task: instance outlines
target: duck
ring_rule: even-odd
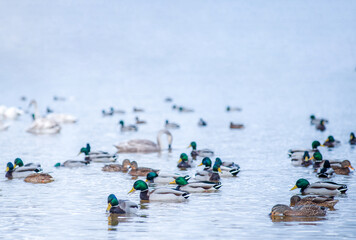
[[[201,181],[217,182],[216,183],[220,182],[220,177],[219,173],[221,173],[220,165],[218,164],[214,164],[213,168],[210,170],[204,171],[200,171],[195,174],[195,179]]]
[[[18,178],[25,178],[30,175],[34,173],[42,171],[42,169],[36,168],[26,168],[24,169],[18,168],[17,167],[16,172],[14,166],[11,162],[8,162],[7,164],[5,177],[9,179]]]
[[[349,143],[352,145],[356,145],[356,140],[355,136],[353,132],[350,133],[350,138]]]
[[[122,120],[120,120],[119,123],[121,126],[121,132],[137,131],[138,130],[137,126],[133,125],[124,126],[124,121]]]
[[[110,111],[102,110],[102,114],[104,117],[107,116],[113,116],[114,112],[112,111]]]
[[[129,159],[124,159],[122,163],[123,164],[113,164],[105,165],[102,169],[102,171],[111,172],[124,172],[124,173],[128,171],[131,165],[131,164]]]
[[[310,196],[302,198],[300,196],[296,195],[295,195],[290,198],[290,205],[291,207],[301,205],[314,205],[326,207],[332,209],[333,209],[338,200],[334,200],[334,197],[318,196]]]
[[[339,140],[335,140],[333,136],[332,135],[328,136],[328,137],[323,144],[325,146],[329,148],[331,148],[336,147],[340,145],[340,141]]]
[[[132,161],[130,164],[130,169],[128,173],[132,176],[145,176],[150,172],[154,172],[158,173],[160,170],[144,167],[138,167],[138,165],[136,161]]]
[[[137,124],[146,124],[147,122],[143,120],[140,120],[137,116],[135,117],[136,123]]]
[[[31,174],[24,179],[25,182],[32,183],[49,183],[54,181],[54,178],[50,175],[47,173],[35,173]]]
[[[192,109],[186,108],[181,106],[181,107],[178,108],[179,113],[180,112],[184,112],[187,113],[194,112],[194,110]]]
[[[312,149],[291,149],[288,151],[289,157],[296,158],[301,157],[299,158],[303,160],[304,159],[300,156],[303,156],[305,151],[306,151],[311,155],[315,152],[319,151],[318,148],[319,146],[324,147],[324,145],[320,145],[322,144],[320,142],[315,140],[316,141],[313,141],[311,145],[312,147]]]
[[[133,110],[133,112],[144,112],[144,109],[142,109],[134,107]]]
[[[32,115],[34,121],[31,125],[27,130],[27,132],[34,134],[56,134],[60,133],[61,129],[61,126],[55,121],[51,119],[43,117],[39,117],[38,110],[37,102],[34,100],[32,100],[29,105],[29,107],[33,105],[35,109],[35,113],[33,114]]]
[[[85,159],[86,161],[99,162],[104,162],[102,163],[110,162],[114,162],[117,160],[118,156],[117,154],[112,155],[107,152],[103,151],[91,151],[91,147],[89,143],[87,143],[86,147],[81,148],[79,154],[84,153],[85,155]]]
[[[129,194],[135,192],[136,190],[140,190],[140,199],[146,201],[155,201],[172,202],[172,201],[176,202],[180,202],[184,201],[189,198],[190,194],[190,193],[187,192],[174,189],[166,188],[157,188],[153,190],[149,190],[147,183],[142,180],[138,180],[133,184],[133,188],[129,191]]]
[[[244,125],[242,124],[238,124],[231,122],[230,123],[230,129],[243,129],[244,127]]]
[[[317,195],[334,196],[338,194],[344,194],[347,190],[347,186],[343,184],[338,184],[334,182],[328,182],[330,181],[324,182],[318,182],[311,184],[310,184],[308,180],[304,179],[299,179],[291,190],[293,190],[297,188],[301,188],[301,192],[303,195],[312,194]]]
[[[62,163],[57,163],[53,166],[57,168],[59,167],[63,167],[74,168],[79,167],[86,166],[90,164],[90,162],[87,158],[87,160],[67,160],[61,164]]]
[[[334,171],[331,167],[330,162],[327,160],[325,160],[322,168],[320,168],[317,172],[317,177],[322,178],[331,178],[333,175]]]
[[[325,216],[327,211],[325,207],[321,206],[313,205],[299,205],[294,207],[293,209],[286,205],[282,204],[278,204],[274,206],[273,206],[270,214],[272,217],[275,216],[296,216],[300,217],[305,216],[303,217],[316,216]]]
[[[157,144],[152,141],[144,139],[136,139],[125,142],[120,143],[116,145],[114,145],[117,149],[119,153],[146,153],[159,152],[162,150],[161,145],[162,147],[161,141],[161,137],[163,134],[167,135],[168,143],[168,149],[171,150],[172,140],[173,142],[173,137],[171,133],[167,130],[160,130],[157,135]]]
[[[298,165],[300,166],[307,167],[314,163],[313,162],[310,158],[311,158],[308,151],[307,152],[306,150],[302,156],[299,152],[292,155],[291,160],[292,164],[298,166]]]
[[[227,177],[236,176],[240,171],[240,167],[239,165],[234,163],[235,162],[221,162],[223,161],[219,158],[216,158],[214,163],[220,165],[221,171],[220,176],[223,177]]]
[[[325,131],[326,129],[325,125],[325,121],[323,120],[321,120],[319,124],[316,125],[316,129],[321,131]]]
[[[170,97],[166,97],[164,101],[167,102],[172,102],[174,100]]]
[[[242,111],[242,109],[238,107],[233,107],[227,106],[226,109],[227,112],[238,111]]]
[[[173,181],[179,177],[182,177],[188,180],[190,179],[189,175],[183,176],[182,176],[178,174],[163,174],[155,172],[149,172],[146,176],[146,182],[148,182],[150,184],[168,184]]]
[[[112,214],[133,214],[137,212],[138,206],[137,204],[131,201],[127,200],[118,200],[116,196],[114,194],[110,194],[107,199],[108,205],[106,211],[111,213]]]
[[[311,115],[310,117],[311,123],[311,125],[316,125],[320,123],[322,121],[324,121],[324,123],[328,123],[328,120],[326,119],[320,118],[316,118],[315,115]]]
[[[216,191],[222,187],[220,186],[222,186],[220,182],[216,183],[216,182],[203,181],[199,181],[188,183],[188,179],[187,181],[184,177],[178,177],[178,178],[169,183],[170,184],[176,184],[178,185],[176,189],[177,190],[185,191],[190,193],[194,193],[211,192]]]
[[[331,168],[334,170],[335,174],[344,175],[348,175],[350,173],[350,169],[354,170],[354,169],[351,165],[350,161],[349,160],[337,161],[333,160],[335,161],[331,161]]]
[[[57,122],[58,123],[75,123],[77,122],[77,118],[74,116],[69,114],[59,113],[50,113],[45,117],[51,120],[53,120]]]
[[[179,159],[177,167],[183,170],[187,168],[191,168],[192,167],[192,163],[193,162],[189,161],[187,154],[183,153],[180,155],[180,159]]]
[[[192,156],[194,158],[198,157],[196,156],[205,157],[210,157],[214,155],[214,152],[213,151],[209,149],[205,149],[197,150],[197,145],[195,141],[192,141],[188,147],[188,148],[192,147],[191,157]]]
[[[66,98],[65,97],[55,96],[53,98],[54,101],[66,101]]]
[[[314,171],[317,171],[317,169],[321,168],[321,167],[323,163],[323,158],[321,153],[319,152],[315,152],[311,158],[308,160],[313,160],[313,167]]]
[[[207,122],[205,121],[201,118],[200,119],[198,122],[198,126],[207,126]]]
[[[21,158],[16,158],[14,161],[14,167],[15,171],[23,170],[28,169],[32,170],[37,169],[37,172],[42,171],[41,166],[40,164],[30,163],[24,165],[24,164]]]
[[[110,111],[114,114],[125,114],[125,111],[123,110],[115,109],[112,107],[110,107]]]
[[[179,129],[180,127],[180,125],[176,123],[170,122],[167,120],[165,122],[165,128],[168,129]]]

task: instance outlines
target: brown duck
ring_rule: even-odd
[[[242,124],[236,124],[232,122],[230,122],[230,129],[243,129],[244,127],[244,125]]]
[[[54,181],[54,178],[50,175],[46,173],[33,173],[35,174],[31,174],[24,179],[25,182],[32,183],[49,183]]]
[[[275,216],[305,216],[303,217],[310,216],[325,216],[326,214],[326,208],[321,206],[313,205],[299,205],[293,208],[293,209],[286,205],[280,204],[278,204],[274,206],[273,207],[270,214],[272,217]]]
[[[138,167],[138,165],[136,161],[132,161],[130,165],[131,165],[129,173],[132,176],[146,176],[149,172],[153,172],[158,173],[159,171],[160,170],[144,167]]]
[[[344,175],[348,175],[350,173],[350,169],[354,170],[354,169],[351,165],[350,161],[349,160],[345,160],[341,162],[339,161],[330,161],[331,165],[331,168],[334,170],[335,174]]]
[[[113,164],[105,165],[102,169],[102,171],[111,172],[127,172],[129,169],[131,164],[129,159],[124,159],[121,166],[121,164]]]
[[[295,206],[304,205],[316,205],[324,207],[327,207],[332,209],[334,206],[338,201],[339,200],[334,200],[334,197],[319,196],[315,197],[316,196],[311,196],[303,198],[297,195],[295,195],[291,197],[290,201],[290,205],[291,207]]]

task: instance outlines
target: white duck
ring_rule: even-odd
[[[61,128],[61,126],[55,121],[54,120],[42,117],[39,117],[37,103],[34,99],[30,102],[30,106],[33,105],[34,105],[35,109],[35,114],[33,114],[34,121],[33,122],[29,129],[27,129],[27,132],[34,134],[55,134],[60,132]]]

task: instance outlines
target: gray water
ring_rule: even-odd
[[[309,148],[313,140],[323,141],[331,134],[342,142],[341,146],[333,150],[321,149],[324,158],[346,158],[356,165],[355,150],[347,143],[350,131],[356,131],[354,103],[356,86],[356,3],[351,1],[192,1],[169,2],[165,1],[34,1],[0,1],[0,104],[27,108],[28,102],[20,102],[21,95],[38,101],[41,112],[48,106],[57,112],[69,113],[79,117],[78,124],[64,125],[60,134],[51,136],[36,136],[25,132],[31,122],[30,115],[23,115],[1,134],[0,167],[19,156],[26,162],[37,162],[56,179],[52,184],[34,185],[15,179],[0,178],[0,239],[7,239],[133,239],[192,239],[196,238],[321,239],[344,239],[356,237],[356,185],[353,173],[349,176],[336,176],[331,180],[348,185],[348,192],[325,218],[312,221],[273,222],[268,215],[272,206],[278,203],[288,204],[290,197],[298,191],[288,191],[300,177],[313,182],[318,180],[310,168],[293,167],[287,156],[288,148]],[[100,163],[77,169],[54,169],[53,164],[70,159],[81,159],[76,153],[89,141],[93,150],[116,151],[112,144],[136,138],[155,140],[157,132],[162,129],[165,119],[180,123],[181,129],[173,131],[173,151],[159,154],[119,154],[119,163],[125,158],[137,161],[142,166],[158,168],[165,172],[185,173],[175,168],[181,152],[190,152],[186,148],[193,139],[198,143],[198,148],[210,148],[225,161],[233,161],[242,166],[237,178],[222,179],[222,189],[216,193],[192,195],[185,203],[140,203],[138,193],[127,195],[134,181],[127,174],[102,172]],[[109,193],[141,204],[137,216],[112,218],[105,213]],[[136,133],[120,133],[117,123],[121,119],[132,124],[136,115],[149,122]],[[317,132],[309,123],[309,114],[329,118],[326,132]],[[194,113],[181,114],[170,109],[172,104],[163,102],[166,96],[173,97],[174,103],[195,109]],[[113,106],[127,111],[126,115],[102,118],[101,109]],[[246,124],[244,130],[231,130],[227,127],[231,121]],[[224,111],[227,105],[243,107],[243,112],[228,113]],[[201,116],[208,122],[207,128],[198,128],[197,123]],[[53,102],[53,95],[68,97],[66,102]],[[138,114],[131,113],[134,106],[144,108],[146,112]],[[196,173],[194,168],[188,174]]]

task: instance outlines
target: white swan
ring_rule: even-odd
[[[55,121],[47,118],[41,117],[39,117],[37,103],[34,99],[30,102],[30,106],[33,105],[34,105],[35,109],[34,120],[27,132],[34,134],[55,134],[60,132],[61,128],[61,126]]]
[[[24,113],[24,111],[18,108],[12,107],[7,107],[3,105],[1,106],[0,107],[0,116],[1,114],[4,118],[12,120],[16,120],[18,117]]]
[[[157,152],[161,151],[161,137],[164,133],[165,134],[167,135],[168,143],[168,149],[171,149],[171,145],[173,140],[172,134],[167,130],[161,130],[158,132],[157,139],[157,144],[152,141],[144,139],[138,139],[132,140],[125,142],[120,143],[116,145],[114,145],[118,150],[118,152],[125,153],[146,153]]]

